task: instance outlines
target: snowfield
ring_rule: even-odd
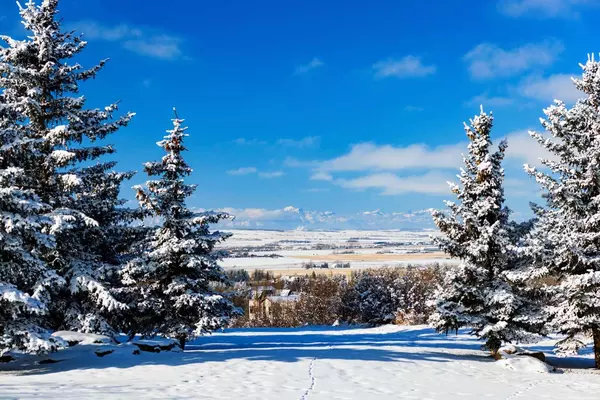
[[[412,399],[560,399],[597,400],[600,392],[600,375],[593,371],[560,369],[556,372],[547,372],[546,365],[525,355],[495,362],[479,349],[481,343],[466,335],[439,336],[426,326],[384,326],[376,328],[310,327],[291,329],[234,329],[204,337],[188,345],[185,352],[173,352],[132,354],[133,345],[81,344],[51,356],[59,363],[37,365],[34,358],[0,365],[0,399],[126,399],[189,399]],[[553,342],[548,340],[527,348],[546,352],[550,363],[566,366],[593,366],[591,354],[565,359],[555,358],[550,354]],[[93,353],[100,349],[114,349],[113,353],[100,358]]]
[[[395,230],[363,231],[357,230],[323,231],[292,230],[286,231],[262,230],[226,230],[234,235],[217,247],[226,250],[232,254],[232,258],[225,258],[220,264],[226,269],[262,269],[283,272],[290,269],[299,269],[307,262],[324,263],[349,262],[354,269],[413,264],[420,265],[436,263],[450,264],[455,262],[433,245],[431,238],[440,234],[438,230],[407,231]],[[241,257],[240,252],[248,255]]]

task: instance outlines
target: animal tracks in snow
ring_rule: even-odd
[[[308,373],[310,378],[310,385],[308,388],[301,397],[300,400],[306,400],[312,392],[315,386],[316,382],[316,378],[314,374],[314,366],[317,359],[316,357],[311,360],[311,361],[309,365]],[[327,350],[330,350],[334,347],[330,345],[328,347],[327,345]]]
[[[314,366],[316,359],[317,358],[313,358],[310,363],[309,366],[308,372],[310,379],[310,385],[301,397],[300,400],[306,400],[315,387],[316,379],[314,373]]]
[[[529,398],[528,393],[533,390],[537,388],[539,386],[546,383],[552,383],[551,381],[547,380],[537,380],[530,382],[527,386],[519,390],[508,396],[505,400],[511,400],[520,397]]]

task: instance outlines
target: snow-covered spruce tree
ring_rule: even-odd
[[[123,283],[127,286],[120,291],[122,295],[129,299],[136,315],[130,336],[137,333],[147,336],[161,335],[178,340],[183,349],[186,342],[200,335],[223,327],[238,311],[228,299],[212,288],[215,283],[228,281],[218,262],[223,253],[214,250],[215,245],[231,235],[217,231],[211,232],[208,226],[230,216],[228,214],[211,212],[196,213],[186,207],[185,200],[196,190],[196,186],[183,183],[185,178],[193,171],[184,160],[181,153],[186,150],[183,144],[186,129],[181,126],[183,121],[176,116],[173,122],[174,127],[157,145],[163,148],[167,154],[158,162],[145,163],[145,171],[150,176],[157,176],[161,179],[148,181],[145,188],[139,186],[135,188],[140,205],[162,220],[162,225],[157,228],[146,244],[146,251],[127,265],[123,271]]]
[[[113,336],[121,326],[122,321],[129,308],[126,304],[115,299],[110,288],[120,286],[120,268],[130,260],[134,253],[134,245],[147,229],[137,224],[143,217],[143,211],[124,207],[125,201],[119,197],[121,183],[134,175],[130,172],[122,173],[112,171],[115,162],[105,162],[81,169],[81,182],[77,189],[75,208],[96,222],[92,225],[76,224],[59,236],[57,253],[62,254],[69,266],[68,278],[70,285],[56,297],[52,315],[54,329],[64,329],[104,334]]]
[[[358,313],[360,318],[358,322],[377,325],[392,323],[396,320],[397,314],[401,307],[401,288],[395,284],[399,278],[399,270],[390,268],[379,268],[357,272],[352,278],[352,287],[356,293]]]
[[[111,296],[103,280],[106,275],[103,270],[105,254],[97,254],[98,247],[89,242],[89,238],[112,231],[110,226],[104,226],[85,213],[91,207],[90,202],[106,203],[107,199],[92,198],[89,188],[101,183],[91,181],[89,169],[78,168],[79,163],[92,161],[103,155],[115,152],[111,146],[82,146],[84,140],[91,142],[104,138],[129,123],[132,113],[112,121],[112,115],[117,108],[115,103],[103,109],[84,109],[85,98],[79,95],[79,83],[94,77],[105,62],[87,70],[71,60],[85,48],[87,42],[70,32],[63,32],[57,16],[58,0],[43,0],[39,6],[31,0],[23,7],[19,6],[23,25],[29,34],[26,40],[16,40],[6,36],[0,38],[8,45],[0,49],[0,85],[3,105],[7,112],[7,121],[14,131],[14,138],[22,144],[16,150],[21,156],[13,161],[13,167],[20,168],[27,177],[22,188],[35,194],[38,200],[49,207],[48,214],[54,221],[53,235],[57,245],[51,249],[37,249],[35,253],[65,281],[64,291],[49,305],[53,328],[88,330],[96,330],[105,324],[94,321],[99,313],[108,313],[125,306]],[[124,177],[107,172],[101,180],[111,180],[117,186]],[[85,315],[69,314],[80,312],[86,310]]]
[[[45,319],[49,308],[50,292],[65,283],[42,259],[41,254],[52,249],[55,244],[51,234],[53,221],[47,214],[52,210],[47,204],[43,204],[32,190],[24,188],[31,185],[23,169],[12,166],[19,156],[14,150],[22,145],[21,141],[8,131],[13,128],[6,128],[5,121],[0,121],[0,137],[2,144],[0,151],[0,356],[11,350],[26,352],[47,352],[57,350],[63,343],[50,336]]]
[[[582,78],[574,80],[575,85],[582,93],[582,99],[569,109],[561,100],[544,110],[547,119],[541,119],[542,126],[550,133],[551,139],[536,131],[530,134],[554,157],[541,161],[548,169],[540,170],[526,165],[526,169],[543,188],[546,207],[535,207],[539,220],[527,240],[526,254],[533,260],[532,267],[520,271],[522,281],[546,276],[548,283],[544,288],[551,301],[545,309],[549,319],[549,329],[568,335],[566,339],[557,344],[557,352],[562,353],[576,352],[584,345],[577,337],[581,334],[591,334],[593,338],[596,368],[600,368],[600,65],[591,55],[583,68]]]
[[[0,94],[0,271],[0,356],[11,350],[27,352],[47,352],[55,350],[61,346],[60,342],[50,336],[47,320],[51,292],[66,283],[46,263],[42,256],[54,248],[55,242],[52,233],[57,228],[50,214],[53,208],[42,202],[33,189],[36,180],[23,168],[30,163],[33,140],[27,137],[22,126],[17,124],[19,115],[17,107],[11,107],[6,98],[6,93],[2,90]],[[4,81],[7,66],[4,62],[4,49],[0,49],[0,90]]]
[[[501,165],[507,146],[505,140],[500,143],[497,151],[493,152],[490,135],[494,118],[482,111],[472,119],[470,126],[464,125],[469,140],[468,155],[463,157],[465,165],[459,176],[460,185],[450,184],[452,192],[456,195],[458,202],[446,202],[450,214],[437,211],[433,212],[434,221],[443,235],[433,240],[447,254],[459,260],[460,264],[448,271],[443,283],[434,296],[435,310],[429,321],[437,331],[447,333],[468,326],[474,335],[485,340],[485,348],[495,354],[504,342],[525,341],[535,327],[530,318],[529,302],[519,295],[519,290],[508,283],[505,273],[514,267],[515,257],[511,240],[512,226],[509,222],[509,210],[505,207],[503,186],[504,172]]]

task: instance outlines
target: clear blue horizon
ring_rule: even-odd
[[[133,111],[137,114],[131,124],[108,140],[117,147],[117,170],[138,170],[138,174],[122,191],[125,197],[133,200],[133,191],[126,187],[146,181],[141,163],[161,157],[161,151],[155,144],[169,127],[174,106],[189,127],[187,159],[195,171],[190,181],[198,184],[198,191],[188,205],[208,209],[228,208],[250,219],[276,218],[286,206],[351,215],[377,209],[393,212],[443,207],[442,200],[453,198],[445,182],[456,176],[467,141],[461,124],[478,112],[480,103],[495,116],[494,138],[509,137],[509,150],[505,164],[507,201],[517,217],[528,213],[528,202],[537,198],[537,186],[522,170],[523,163],[532,163],[544,153],[527,134],[527,129],[541,129],[539,119],[555,97],[571,104],[579,96],[569,78],[580,74],[579,62],[585,62],[587,54],[600,51],[591,34],[600,16],[600,8],[592,1],[559,0],[544,2],[529,0],[463,1],[460,8],[451,2],[343,1],[289,3],[267,0],[255,2],[234,1],[214,2],[184,0],[170,6],[158,1],[62,0],[60,6],[64,27],[83,33],[89,45],[77,60],[88,67],[107,57],[111,60],[97,78],[81,86],[90,107],[101,107],[120,100],[121,112]],[[15,4],[8,0],[0,12],[0,33],[20,38],[24,35]]]

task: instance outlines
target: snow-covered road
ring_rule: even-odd
[[[464,335],[444,337],[424,326],[410,327],[385,326],[377,328],[310,327],[294,329],[238,329],[202,338],[189,346],[184,353],[171,353],[131,355],[131,347],[124,346],[102,359],[92,353],[98,347],[79,345],[53,356],[59,363],[43,365],[0,364],[0,398],[85,399],[301,399],[309,400],[361,399],[561,399],[597,400],[600,392],[600,375],[590,371],[554,373],[539,373],[528,367],[511,370],[506,363],[493,361],[479,349],[480,343]],[[592,364],[590,354],[566,361]],[[547,352],[551,351],[551,342],[543,342],[533,347]]]

